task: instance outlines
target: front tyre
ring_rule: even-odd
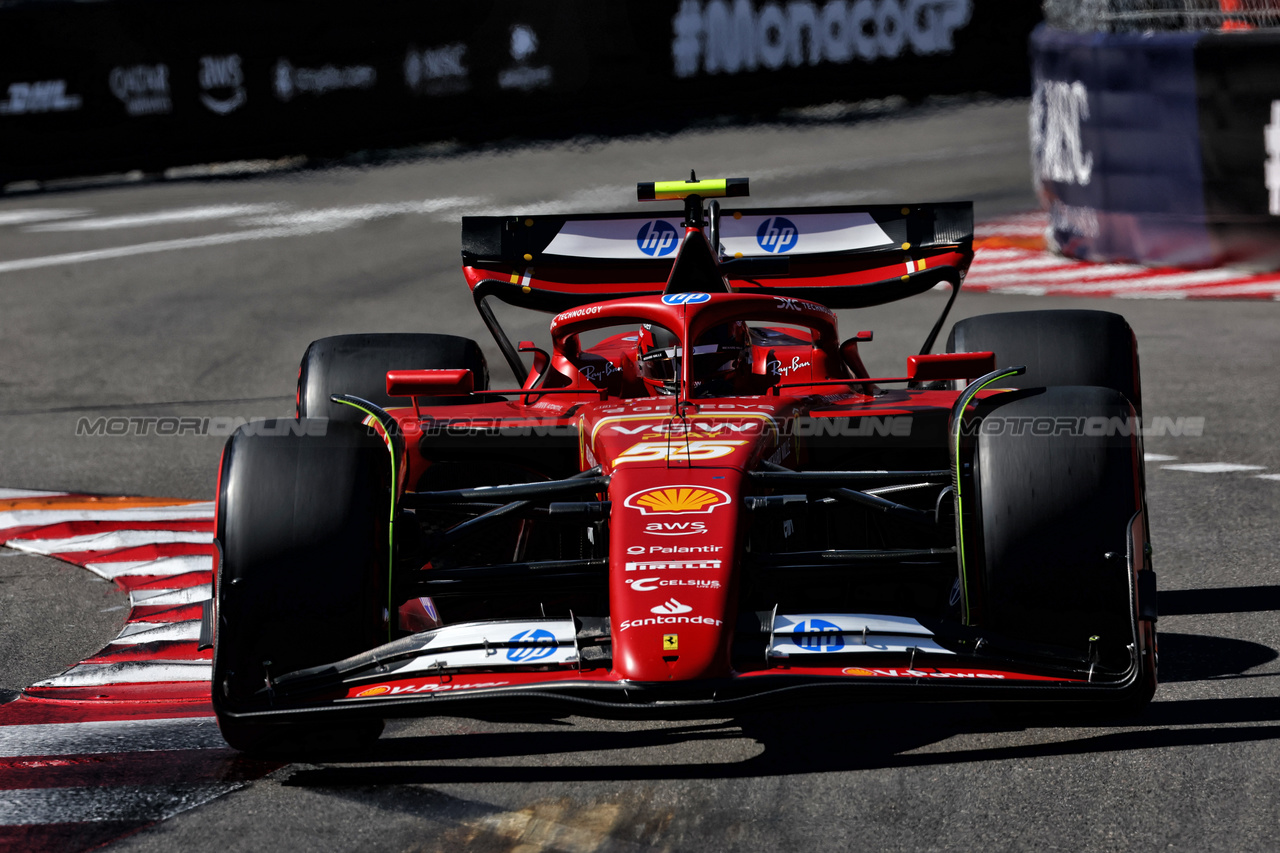
[[[216,526],[220,558],[215,574],[215,625],[212,700],[221,731],[234,748],[257,752],[303,748],[315,743],[348,744],[376,738],[382,725],[331,726],[311,723],[264,723],[236,714],[273,708],[270,680],[287,672],[340,660],[388,641],[389,526],[392,469],[384,444],[362,427],[318,419],[255,421],[237,430],[225,447],[220,474]]]
[[[1145,544],[1140,445],[1135,411],[1122,394],[1110,388],[1065,386],[997,395],[985,409],[973,451],[972,478],[977,507],[964,507],[967,584],[978,587],[972,619],[980,625],[1017,642],[1057,648],[1083,659],[1094,658],[1099,668],[1114,673],[1125,672],[1136,654],[1139,668],[1128,702],[1140,708],[1154,693],[1154,624],[1138,619],[1136,571],[1144,566],[1142,554],[1133,554]]]

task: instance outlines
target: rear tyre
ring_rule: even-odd
[[[269,679],[295,670],[341,660],[387,641],[388,528],[391,468],[385,445],[361,426],[310,419],[254,421],[233,434],[224,451],[220,476],[216,525],[220,556],[215,578],[215,629],[212,698],[221,730],[232,747],[255,752],[309,748],[317,744],[350,745],[378,737],[381,722],[350,725],[268,723],[232,716],[238,712],[270,709],[273,701],[266,687]]]
[[[488,389],[487,364],[478,344],[470,339],[451,335],[403,333],[341,335],[320,339],[309,345],[300,365],[297,399],[297,417],[326,417],[332,420],[359,422],[366,415],[353,407],[331,402],[330,397],[334,393],[358,396],[383,408],[408,405],[407,399],[389,397],[386,393],[386,373],[390,370],[419,369],[467,369],[472,370],[476,391]],[[425,406],[453,405],[467,401],[466,397],[419,397],[419,404]]]
[[[1126,320],[1116,313],[1087,310],[1045,310],[981,315],[960,320],[953,327],[947,342],[947,352],[995,351],[998,366],[1026,365],[1025,375],[1001,381],[1002,387],[1026,388],[1064,385],[1105,387],[1119,391],[1132,403],[1139,416],[1142,412],[1141,390],[1136,339]]]
[[[971,586],[979,580],[976,620],[1000,636],[1088,655],[1093,636],[1099,665],[1115,673],[1129,666],[1135,611],[1128,558],[1134,517],[1144,506],[1140,473],[1141,457],[1139,438],[1116,433],[1115,427],[1135,421],[1134,409],[1119,391],[1107,388],[1066,386],[1025,391],[982,413],[983,425],[974,445],[973,481],[977,507],[964,509],[967,527],[979,535],[966,538],[966,562]],[[1140,661],[1142,670],[1129,700],[1135,710],[1150,699],[1155,686],[1154,658]],[[1140,631],[1155,627],[1140,622]]]

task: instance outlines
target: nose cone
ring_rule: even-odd
[[[739,534],[738,520],[742,474],[734,468],[634,468],[618,467],[611,482],[610,589],[614,672],[624,679],[643,681],[691,680],[728,674],[732,628],[733,571]]]

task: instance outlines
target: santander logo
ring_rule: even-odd
[[[666,615],[671,615],[687,613],[694,609],[690,606],[679,603],[676,599],[672,598],[665,603],[651,608],[651,612],[655,614]]]

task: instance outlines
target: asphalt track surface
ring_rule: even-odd
[[[693,724],[435,719],[393,722],[374,751],[342,761],[291,765],[113,844],[112,850],[360,849],[397,851],[474,850],[1269,850],[1280,846],[1280,662],[1280,559],[1276,557],[1280,453],[1274,438],[1280,388],[1280,303],[1098,300],[962,294],[954,315],[1060,307],[1118,310],[1139,333],[1147,416],[1205,418],[1202,435],[1147,436],[1147,468],[1152,530],[1161,589],[1161,689],[1143,718],[1127,721],[1041,719],[979,707],[879,707],[810,709]],[[665,138],[440,152],[426,159],[231,178],[92,188],[0,198],[0,487],[210,499],[223,438],[216,436],[76,436],[79,418],[164,416],[230,418],[289,414],[299,355],[315,337],[354,331],[443,331],[487,340],[458,271],[458,216],[465,211],[633,210],[633,181],[700,175],[749,175],[757,205],[975,199],[980,219],[1032,209],[1024,102],[919,106],[802,125],[705,129]],[[81,569],[0,550],[0,688],[15,690],[72,665],[119,630],[125,597]],[[943,296],[931,293],[907,302],[841,316],[843,330],[875,329],[867,366],[893,375],[930,327]],[[511,337],[546,340],[545,316],[511,317]],[[508,379],[495,349],[486,346],[494,376]]]

